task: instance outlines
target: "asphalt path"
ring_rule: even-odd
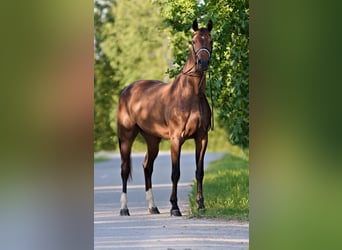
[[[194,153],[181,153],[181,175],[178,187],[178,204],[183,216],[179,217],[170,217],[170,210],[171,206],[169,200],[171,189],[171,161],[170,154],[166,152],[160,152],[154,164],[154,170],[152,178],[154,199],[156,205],[160,211],[160,215],[148,215],[147,210],[147,202],[146,202],[142,164],[144,157],[143,153],[132,154],[132,171],[133,180],[128,183],[127,193],[130,216],[120,216],[121,177],[120,172],[120,157],[118,153],[102,153],[111,159],[94,165],[94,249],[188,249],[248,249],[249,237],[249,224],[244,222],[202,219],[191,219],[187,216],[189,211],[188,197],[195,174],[195,160]],[[207,153],[205,157],[205,169],[209,163],[223,156],[219,153]]]

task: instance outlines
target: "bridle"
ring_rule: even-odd
[[[211,58],[211,51],[209,51],[209,49],[205,47],[203,47],[199,48],[196,52],[195,50],[193,45],[192,44],[192,48],[195,55],[196,65],[197,63],[198,54],[202,51],[206,51],[208,54],[209,58]]]
[[[190,69],[185,72],[182,69],[182,74],[184,74],[190,76],[199,77],[203,76],[204,71],[199,74],[198,74],[195,72],[191,72],[194,67],[198,64],[198,56],[201,51],[204,51],[208,53],[209,57],[210,60],[211,56],[211,51],[207,48],[203,46],[204,47],[200,47],[196,52],[194,47],[192,43],[192,49],[194,53],[195,57],[195,62],[193,66]]]
[[[205,75],[205,71],[204,71],[199,74],[198,74],[195,72],[191,72],[194,67],[198,64],[198,60],[197,60],[199,52],[203,51],[207,52],[209,56],[209,59],[211,59],[211,57],[212,51],[205,47],[200,47],[196,52],[192,43],[192,49],[194,53],[195,57],[195,62],[193,66],[188,70],[185,73],[182,69],[181,73],[188,76],[197,77],[201,77],[199,85],[200,88],[201,86],[204,78],[203,76]],[[212,90],[211,83],[209,80],[210,89],[211,108],[211,130],[214,130],[214,108],[212,94]],[[210,80],[210,70],[209,72],[209,78]]]

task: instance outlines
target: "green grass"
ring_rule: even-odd
[[[232,219],[243,220],[248,220],[249,208],[249,166],[247,160],[231,155],[226,155],[221,159],[212,163],[206,171],[204,176],[203,191],[205,206],[205,210],[199,213],[196,200],[197,186],[195,181],[189,198],[190,204],[190,216],[198,217]]]
[[[97,163],[109,160],[109,158],[104,156],[94,156],[94,163]]]

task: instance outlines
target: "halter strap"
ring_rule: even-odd
[[[190,71],[195,67],[196,63],[189,69],[189,70],[185,72],[184,73],[183,69],[181,73],[189,76],[200,77],[202,76],[203,72],[199,74],[197,74],[193,72]],[[205,47],[203,47],[199,48],[196,52],[195,50],[193,45],[192,44],[192,48],[195,55],[195,58],[197,58],[198,54],[202,51],[206,51],[208,54],[210,59],[211,57],[211,52]]]
[[[211,53],[210,52],[206,47],[202,47],[200,48],[196,51],[194,50],[194,46],[193,48],[196,58],[198,54],[202,51],[206,51],[208,54],[210,59],[211,56]]]

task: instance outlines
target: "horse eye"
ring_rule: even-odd
[[[195,44],[195,40],[192,40],[192,44]]]

